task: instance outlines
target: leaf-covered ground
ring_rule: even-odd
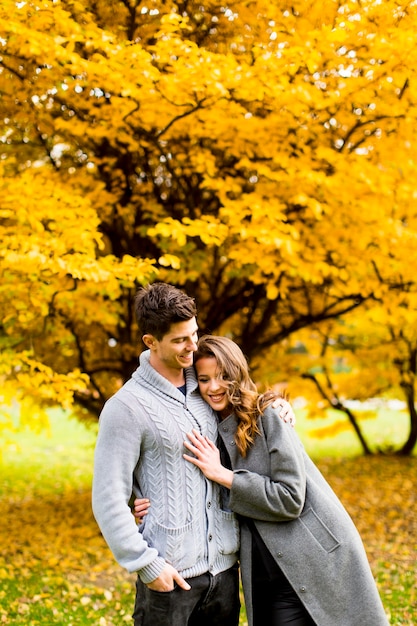
[[[380,456],[382,457],[364,457],[341,460],[329,460],[318,464],[352,516],[363,539],[373,571],[376,576],[385,607],[391,616],[392,625],[406,624],[410,626],[417,624],[417,461],[415,457],[408,459]]]
[[[90,498],[90,473],[91,449],[87,449],[87,458],[78,458],[70,445],[57,453],[56,447],[46,455],[32,448],[32,458],[24,464],[18,463],[3,465],[0,477],[0,624],[33,626],[59,624],[67,626],[85,625],[114,626],[132,622],[134,576],[127,575],[114,561],[99,532],[91,513]],[[363,538],[392,626],[417,624],[417,590],[416,582],[417,560],[417,458],[407,459],[381,457],[321,460],[318,464],[353,517]],[[64,476],[64,466],[70,469]]]

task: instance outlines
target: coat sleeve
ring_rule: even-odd
[[[134,472],[140,456],[141,434],[137,422],[129,409],[121,402],[112,397],[106,404],[100,416],[99,429],[95,450],[92,492],[92,501],[93,513],[104,538],[117,561],[130,572],[138,572],[143,582],[147,583],[157,578],[165,565],[164,559],[159,556],[157,550],[149,546],[139,531],[129,505],[132,493]]]
[[[254,444],[238,469],[234,469],[234,475],[230,495],[230,507],[236,513],[256,520],[269,521],[287,521],[298,518],[303,510],[306,492],[306,475],[303,447],[293,427],[280,419],[277,412],[272,408],[268,408],[261,419],[261,434],[257,436]]]

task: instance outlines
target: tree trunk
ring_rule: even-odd
[[[359,426],[357,419],[349,408],[344,405],[340,400],[335,397],[332,399],[326,392],[316,377],[311,374],[303,374],[303,378],[309,379],[313,381],[322,397],[328,402],[331,407],[346,414],[359,440],[363,450],[364,455],[369,455],[373,454],[367,443]]]
[[[339,401],[332,403],[332,407],[346,414],[361,444],[365,456],[373,454],[367,443],[359,426],[357,419],[349,408],[345,406]]]
[[[407,441],[403,445],[397,452],[398,455],[405,456],[410,456],[417,442],[417,413],[415,405],[415,396],[414,385],[403,384],[402,387],[403,387],[406,400],[410,417],[410,429]]]

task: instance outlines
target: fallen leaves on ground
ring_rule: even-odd
[[[353,519],[361,535],[386,608],[391,614],[391,624],[413,626],[417,623],[417,589],[416,585],[417,557],[417,458],[390,457],[381,455],[355,458],[322,460],[317,464],[340,498]]]
[[[126,600],[123,596],[127,595],[130,613],[133,608],[133,593],[135,577],[124,571],[114,560],[107,548],[91,513],[91,494],[89,490],[37,497],[27,496],[12,500],[3,499],[0,504],[2,553],[0,559],[0,580],[18,580],[21,587],[21,595],[10,603],[6,597],[4,603],[0,594],[0,623],[10,624],[21,623],[16,621],[16,615],[30,614],[34,604],[38,603],[55,615],[53,623],[69,625],[79,606],[85,607],[86,623],[102,626],[111,626],[131,621],[131,614],[126,612]],[[100,614],[110,605],[113,618],[109,620]],[[49,624],[48,620],[36,622],[32,617],[30,624]],[[28,587],[32,593],[27,594]]]
[[[0,542],[1,548],[0,565],[0,624],[24,624],[27,618],[31,624],[90,624],[100,626],[111,626],[131,622],[130,612],[133,608],[134,596],[134,576],[128,574],[116,564],[98,529],[91,512],[91,494],[89,488],[71,490],[61,493],[37,493],[30,485],[31,477],[27,476],[26,492],[19,490],[3,496],[0,502]],[[417,561],[417,488],[417,458],[381,457],[322,460],[318,465],[350,513],[362,537],[385,604],[389,603],[393,625],[417,623],[417,605],[416,592],[410,578],[410,589],[404,582],[410,576],[415,577]],[[5,592],[5,583],[13,584],[18,590],[14,598]],[[83,609],[86,621],[72,621],[74,612]],[[34,606],[42,607],[37,618]]]

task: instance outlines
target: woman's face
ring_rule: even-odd
[[[202,397],[215,411],[219,413],[222,418],[226,417],[231,413],[229,402],[226,391],[226,386],[220,377],[215,357],[203,357],[196,362],[195,366],[200,393]]]

